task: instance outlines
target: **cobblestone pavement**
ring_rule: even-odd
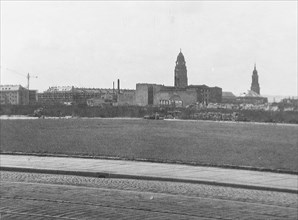
[[[297,209],[298,203],[298,194],[232,188],[199,184],[193,184],[166,182],[117,179],[108,179],[61,175],[27,173],[9,172],[1,171],[1,203],[1,219],[298,219]]]

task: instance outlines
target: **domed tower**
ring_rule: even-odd
[[[251,90],[257,93],[258,94],[260,94],[260,88],[258,80],[258,73],[256,69],[256,65],[255,63],[252,77]]]
[[[179,87],[179,88],[183,87],[187,87],[188,86],[187,71],[185,63],[186,63],[183,55],[180,48],[180,52],[177,57],[175,69],[175,80],[174,78],[175,87]]]

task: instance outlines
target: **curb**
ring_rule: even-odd
[[[122,174],[117,174],[101,172],[76,171],[57,170],[39,169],[32,168],[12,167],[4,167],[0,166],[0,171],[21,172],[37,173],[48,174],[67,175],[71,175],[87,177],[103,178],[122,179],[148,180],[151,181],[161,181],[174,182],[183,183],[202,184],[227,187],[247,189],[267,191],[273,191],[278,192],[298,194],[298,189],[292,189],[278,188],[261,186],[251,185],[238,184],[219,182],[204,180],[200,180],[180,179],[163,177],[145,176],[134,175]]]

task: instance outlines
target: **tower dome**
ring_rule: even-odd
[[[176,64],[184,65],[185,64],[185,60],[184,56],[181,51],[180,49],[180,52],[177,57]]]

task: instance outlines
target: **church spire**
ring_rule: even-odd
[[[258,74],[258,72],[256,68],[256,63],[254,63],[254,67],[253,74],[256,75]]]
[[[258,71],[256,69],[256,62],[254,65],[254,68],[252,76],[251,90],[257,93],[258,94],[260,94],[260,88],[258,78]]]

